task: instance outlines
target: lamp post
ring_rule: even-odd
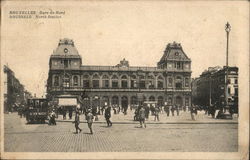
[[[229,48],[228,50],[229,46],[229,32],[231,31],[231,27],[229,23],[227,21],[227,24],[225,26],[225,30],[227,35],[227,39],[226,54],[226,70],[225,85],[225,93],[223,94],[225,94],[224,98],[225,96],[225,101],[224,112],[221,116],[222,119],[232,119],[232,117],[230,113],[229,112],[228,97],[228,52]]]

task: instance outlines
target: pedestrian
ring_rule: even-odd
[[[75,123],[76,134],[78,134],[78,129],[80,132],[79,133],[83,130],[79,128],[80,120],[79,112],[77,109],[75,116],[75,121],[74,121],[71,123]]]
[[[166,111],[167,116],[169,116],[170,110],[169,105],[166,104],[164,107],[165,113]]]
[[[191,115],[191,119],[194,120],[196,120],[196,117],[197,109],[195,105],[191,105],[190,111]]]
[[[134,117],[134,121],[138,121],[139,119],[139,109],[138,106],[135,110],[134,115],[135,113]]]
[[[88,128],[89,128],[91,134],[93,134],[92,127],[92,125],[94,117],[91,111],[91,109],[89,109],[87,114],[86,119],[88,124]]]
[[[159,114],[160,110],[159,107],[156,107],[155,110],[155,115],[154,113],[155,116],[154,121],[156,121],[156,118],[159,122]]]
[[[144,107],[141,106],[141,107],[139,111],[139,115],[140,127],[143,128],[143,124],[142,126],[143,123],[145,128],[146,128],[145,117],[145,111]]]
[[[149,104],[146,104],[145,107],[145,117],[148,121],[149,117],[149,111],[150,109]]]
[[[171,111],[173,117],[174,116],[175,106],[173,105],[169,107],[171,107]]]
[[[105,109],[105,117],[107,124],[108,127],[111,127],[112,126],[112,122],[110,121],[111,115],[111,107],[110,106],[106,106]]]
[[[49,121],[49,125],[56,125],[56,121],[55,118],[56,116],[55,111],[53,108],[52,110],[49,117],[50,118]]]
[[[72,116],[73,110],[71,106],[69,109],[69,119],[72,119]]]
[[[215,115],[216,109],[214,104],[213,104],[210,106],[211,108],[210,107],[212,118],[215,118]]]
[[[67,112],[65,107],[64,106],[62,110],[63,114],[63,120],[67,119],[66,118],[66,114]]]
[[[151,115],[154,115],[154,108],[152,104],[150,104],[150,107]]]

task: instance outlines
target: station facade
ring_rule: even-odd
[[[119,64],[112,66],[97,66],[83,65],[82,59],[75,46],[73,40],[64,38],[60,40],[56,49],[51,56],[49,62],[49,73],[47,83],[47,98],[52,99],[65,95],[70,95],[78,97],[84,94],[86,98],[84,99],[92,105],[102,105],[106,102],[108,105],[126,107],[132,107],[138,105],[138,95],[141,94],[144,101],[152,101],[156,102],[160,105],[163,105],[166,101],[169,105],[190,106],[191,104],[191,61],[183,51],[181,44],[174,42],[168,44],[160,60],[156,65],[156,67],[152,67],[130,66],[128,60],[122,59]]]

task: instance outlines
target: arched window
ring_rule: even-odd
[[[58,76],[54,76],[54,86],[59,86],[59,77]]]
[[[168,78],[168,85],[169,87],[173,87],[173,79],[172,78]]]
[[[103,75],[102,80],[102,87],[105,88],[109,88],[109,77],[107,75]]]
[[[78,78],[79,77],[75,76],[73,78],[73,85],[76,86],[78,85]]]
[[[149,77],[148,75],[148,88],[153,89],[154,87],[154,78],[151,74]]]
[[[89,76],[88,75],[84,75],[83,78],[83,88],[89,88],[90,87],[90,83]]]
[[[95,74],[92,79],[93,84],[93,88],[99,88],[100,87],[99,84],[99,76],[96,74]]]
[[[185,106],[189,106],[189,97],[185,97]]]
[[[171,105],[172,105],[172,97],[169,97],[168,100],[168,104]]]
[[[139,87],[142,88],[146,88],[145,78],[146,77],[142,75],[140,76],[139,77]]]
[[[131,82],[131,88],[137,88],[136,79],[138,78],[134,75],[132,75],[130,76]]]
[[[136,96],[132,96],[131,99],[131,105],[135,106],[137,103],[137,97]]]
[[[121,78],[121,84],[122,88],[127,88],[128,87],[127,76],[123,75]]]
[[[155,97],[154,96],[150,96],[149,99],[149,101],[155,101]]]
[[[160,96],[158,98],[158,105],[163,106],[163,98],[164,97]]]
[[[118,88],[118,77],[115,75],[113,75],[112,78],[112,88]]]
[[[186,77],[185,80],[185,87],[189,87],[189,78]]]
[[[109,105],[109,97],[108,96],[104,96],[102,99],[103,105],[104,107],[104,105]],[[105,103],[106,103],[107,104],[105,104]]]
[[[157,87],[158,89],[162,89],[163,87],[163,80],[162,76],[159,76],[157,80]]]
[[[117,96],[113,96],[112,99],[112,105],[118,106],[119,102],[118,101],[118,97]]]

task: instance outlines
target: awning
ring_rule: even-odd
[[[59,98],[59,102],[58,105],[61,106],[76,106],[77,104],[77,99],[75,98]]]

